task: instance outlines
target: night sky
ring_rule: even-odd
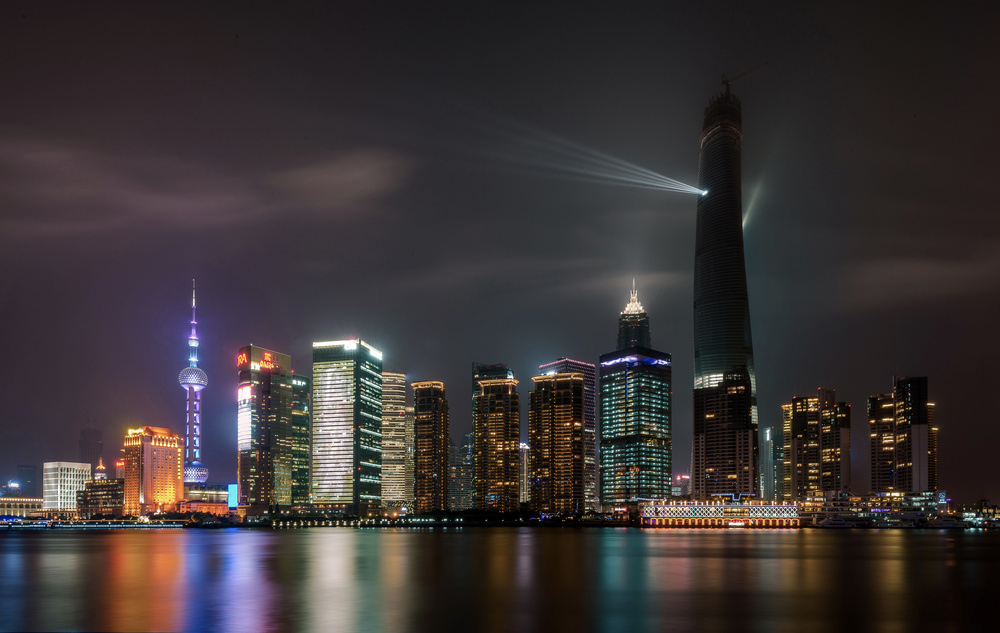
[[[291,354],[297,372],[311,373],[311,341],[359,337],[385,351],[385,368],[447,383],[454,439],[471,428],[470,362],[507,362],[521,381],[522,409],[537,365],[565,356],[594,362],[615,346],[617,325],[633,276],[650,319],[653,346],[674,355],[674,472],[687,472],[691,447],[692,307],[696,199],[693,195],[557,177],[558,160],[531,154],[526,139],[566,139],[689,184],[696,184],[702,111],[723,77],[768,64],[732,84],[744,104],[743,194],[747,267],[762,426],[780,425],[780,403],[823,386],[853,406],[854,489],[868,489],[866,396],[890,391],[893,374],[926,375],[941,432],[940,483],[957,500],[1000,499],[995,375],[1000,281],[1000,218],[997,201],[1000,10],[996,2],[918,7],[905,3],[680,3],[578,7],[475,3],[334,8],[195,3],[148,6],[4,2],[0,7],[0,305],[6,375],[0,386],[0,476],[13,478],[16,464],[77,459],[78,430],[89,421],[105,432],[106,456],[115,456],[126,426],[153,425],[183,430],[185,400],[176,375],[186,364],[191,278],[198,278],[201,360],[211,382],[204,392],[205,461],[212,481],[236,481],[236,349],[250,343]]]

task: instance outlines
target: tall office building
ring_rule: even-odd
[[[600,409],[600,496],[604,512],[636,505],[642,499],[665,499],[671,495],[672,455],[672,372],[670,355],[647,347],[633,346],[602,355],[600,359],[599,379]],[[629,301],[619,320],[619,334],[623,329],[623,323],[630,324],[625,329],[633,332],[635,340],[649,342],[648,319],[633,287]],[[619,343],[630,343],[633,339],[623,340],[619,335]]]
[[[939,429],[934,420],[935,404],[928,401],[927,406],[928,460],[928,490],[939,490],[938,471],[938,443]]]
[[[582,373],[584,377],[584,437],[584,502],[586,510],[600,510],[600,498],[598,478],[597,443],[596,369],[593,364],[565,358],[561,358],[556,361],[539,366],[539,374],[544,375],[560,373]],[[647,343],[649,339],[648,324],[648,317],[644,312],[639,313],[645,322],[645,339]],[[622,321],[619,322],[619,343],[621,343]]]
[[[290,428],[291,472],[291,504],[296,505],[308,504],[310,500],[311,420],[312,400],[311,378],[293,374],[291,378],[292,390]]]
[[[793,398],[792,402],[782,405],[785,462],[782,466],[782,479],[787,482],[784,491],[784,500],[790,502],[803,501],[808,497],[828,492],[850,492],[850,408],[845,402],[835,402],[835,390],[819,389],[817,396]]]
[[[896,454],[896,485],[898,490],[917,493],[932,490],[929,485],[930,464],[929,427],[927,377],[896,377],[893,391],[895,416]]]
[[[75,512],[77,508],[77,492],[84,489],[87,481],[91,481],[91,464],[79,462],[45,462],[43,466],[43,500],[42,509],[48,511],[62,511]]]
[[[871,492],[876,493],[893,491],[919,493],[934,490],[938,484],[937,451],[938,428],[934,423],[934,404],[928,402],[927,377],[902,377],[896,376],[892,393],[869,396],[868,403],[871,470]]]
[[[199,342],[196,330],[196,302],[194,280],[192,280],[192,308],[191,332],[188,338],[189,354],[189,366],[182,369],[178,378],[180,386],[185,390],[187,396],[185,434],[184,463],[184,483],[204,483],[208,477],[208,470],[201,461],[202,441],[201,425],[202,419],[201,392],[208,384],[207,374],[198,365],[198,350]]]
[[[78,445],[78,463],[87,463],[91,464],[91,477],[93,477],[93,470],[103,457],[104,451],[104,444],[102,438],[102,430],[94,428],[87,427],[82,429],[81,428]]]
[[[474,475],[473,462],[474,444],[473,433],[464,434],[462,444],[454,449],[450,458],[449,507],[451,511],[463,511],[475,508],[474,491]]]
[[[534,377],[529,405],[530,497],[530,509],[535,512],[581,515],[585,509],[584,482],[584,430],[585,376],[581,373],[558,373]]]
[[[519,508],[518,474],[520,435],[520,420],[519,397],[517,390],[518,381],[512,378],[479,380],[481,392],[473,399],[477,406],[474,412],[475,453],[475,508],[481,510],[500,512],[516,512]]]
[[[839,402],[823,410],[821,420],[820,460],[821,466],[821,490],[844,493],[850,492],[852,487],[851,468],[851,412],[850,405],[844,402]]]
[[[413,497],[414,457],[413,450],[413,408],[406,406],[406,391],[407,387],[405,374],[385,371],[381,374],[383,379],[382,440],[382,508],[407,508],[412,511]]]
[[[313,503],[326,505],[350,515],[369,516],[380,510],[382,495],[382,352],[361,339],[313,342],[313,387],[312,482]]]
[[[236,359],[239,385],[237,395],[237,430],[239,505],[248,506],[250,514],[263,514],[273,506],[288,506],[292,504],[292,425],[293,377],[289,355],[250,345],[239,349]]]
[[[530,486],[531,479],[530,472],[531,465],[530,458],[530,446],[522,441],[519,445],[519,500],[521,505],[529,503],[531,499]]]
[[[414,399],[415,472],[414,509],[417,514],[445,511],[449,509],[449,465],[450,441],[449,410],[444,383],[437,381],[419,381],[412,384]]]
[[[699,165],[699,188],[704,191],[697,203],[694,285],[694,389],[717,387],[725,378],[726,374],[742,368],[749,378],[753,426],[757,424],[756,386],[742,228],[741,167],[742,125],[740,100],[732,94],[727,84],[724,92],[712,98],[704,112]]]
[[[124,439],[124,514],[138,516],[153,512],[177,511],[179,502],[183,499],[183,440],[176,434],[165,428],[147,426],[129,430]]]
[[[692,495],[694,499],[705,500],[724,495],[735,497],[759,497],[759,473],[757,428],[752,418],[751,380],[745,368],[741,367],[736,370],[725,373],[721,382],[714,386],[694,390],[694,417],[692,467]]]
[[[777,480],[776,471],[781,469],[776,467],[776,462],[774,461],[775,445],[774,429],[771,427],[763,427],[762,432],[759,460],[760,464],[760,485],[761,495],[763,499],[772,501],[776,499],[776,487]]]
[[[79,518],[90,519],[99,516],[105,517],[110,516],[119,518],[123,515],[124,501],[124,479],[95,479],[85,482],[84,488],[76,493],[77,499],[77,510]]]
[[[895,451],[896,447],[894,410],[892,393],[870,395],[867,401],[867,412],[869,431],[870,489],[872,493],[896,491],[895,478]]]

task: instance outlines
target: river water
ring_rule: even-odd
[[[982,624],[988,631],[1000,594],[1000,533],[916,530],[690,530],[479,528],[406,530],[317,528],[294,530],[169,530],[97,532],[0,532],[0,630],[82,631],[505,631],[840,631],[965,631]]]

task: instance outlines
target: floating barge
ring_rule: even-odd
[[[648,502],[640,505],[640,525],[645,528],[751,528],[755,529],[800,528],[800,522],[797,505],[773,504],[764,502],[750,503],[728,502],[723,503],[673,502]]]

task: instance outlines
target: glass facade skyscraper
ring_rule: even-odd
[[[672,457],[672,368],[670,355],[647,347],[633,346],[600,356],[599,374],[600,414],[600,495],[604,511],[620,511],[646,499],[666,499],[671,493]],[[619,319],[619,334],[623,329],[622,322],[627,323],[636,340],[649,341],[648,319],[633,287],[629,302]],[[619,343],[627,343],[633,339],[623,340],[619,335]]]
[[[237,432],[239,504],[247,507],[250,514],[263,514],[273,506],[287,506],[292,504],[293,478],[293,379],[290,356],[251,345],[239,349],[236,359],[239,382],[237,397]]]
[[[383,380],[382,441],[382,508],[411,508],[413,501],[413,408],[406,406],[406,376],[402,373],[383,371]]]
[[[474,494],[474,471],[473,467],[474,437],[471,432],[463,436],[462,444],[458,447],[452,446],[452,453],[450,457],[449,509],[453,511],[469,510],[475,507]]]
[[[382,352],[365,342],[357,339],[317,342],[313,344],[313,398],[312,459],[311,468],[313,503],[326,505],[350,515],[367,516],[377,512],[381,503],[382,433]]]
[[[704,113],[699,165],[699,187],[706,193],[698,197],[697,208],[694,283],[694,389],[713,387],[722,382],[726,373],[743,367],[749,376],[753,423],[757,424],[756,401],[756,384],[745,264],[742,221],[741,166],[742,122],[740,101],[727,86],[724,92],[712,98]]]
[[[311,378],[292,374],[291,428],[290,426],[291,440],[292,487],[291,498],[292,505],[309,504],[310,496],[311,408]]]
[[[717,496],[760,497],[758,434],[752,416],[751,382],[745,368],[741,367],[725,374],[718,385],[694,390],[694,418],[691,483],[693,499],[707,500]]]

